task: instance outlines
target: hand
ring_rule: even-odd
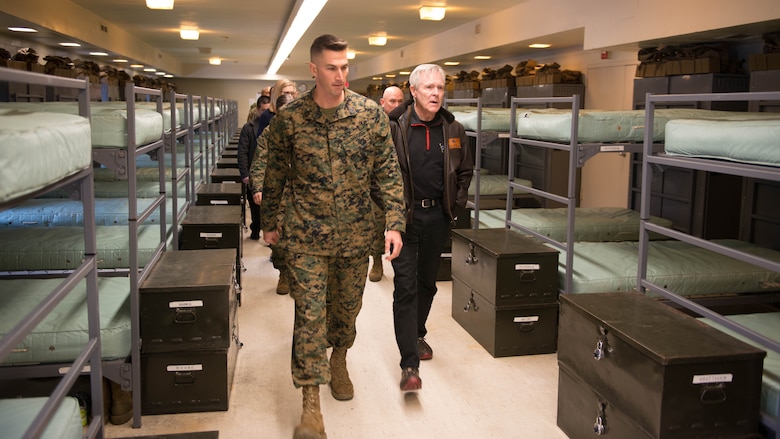
[[[244,177],[242,180],[243,184],[248,185],[249,183],[250,178],[248,177]]]
[[[397,257],[400,253],[403,246],[402,238],[400,232],[395,230],[388,230],[385,235],[385,254],[390,254],[385,258],[389,261],[391,261]]]
[[[262,198],[262,192],[257,192],[253,194],[253,199],[254,203],[258,205],[261,204]]]
[[[276,245],[278,242],[279,238],[279,234],[278,230],[271,230],[267,231],[263,231],[263,238],[266,243],[270,245]]]

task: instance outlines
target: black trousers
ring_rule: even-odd
[[[400,368],[419,367],[420,360],[417,348],[417,338],[427,335],[426,322],[437,290],[436,280],[441,258],[441,253],[446,243],[449,233],[449,220],[440,206],[429,208],[415,207],[412,221],[406,228],[406,233],[402,234],[403,247],[399,256],[392,261],[394,272],[393,314],[396,340],[401,355]]]
[[[248,185],[245,185],[245,192],[249,207],[251,223],[250,224],[250,230],[253,232],[261,232],[260,215],[260,205],[255,203],[253,200],[253,195],[250,190]]]

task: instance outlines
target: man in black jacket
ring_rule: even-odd
[[[394,272],[394,297],[393,306],[395,334],[401,357],[402,376],[400,386],[402,391],[419,390],[422,384],[419,374],[419,361],[433,358],[433,351],[424,338],[427,334],[426,323],[437,289],[436,280],[442,251],[448,238],[449,229],[460,213],[464,214],[473,168],[473,162],[464,128],[442,105],[445,98],[445,73],[439,65],[423,64],[414,69],[410,76],[410,90],[413,98],[390,113],[391,130],[403,178],[407,225],[406,232],[402,233],[403,245],[400,255],[392,261]]]
[[[260,224],[259,220],[260,214],[260,209],[259,204],[255,203],[252,197],[253,191],[248,187],[250,178],[250,167],[257,145],[257,139],[260,133],[259,116],[270,106],[270,98],[262,94],[257,100],[257,117],[244,125],[240,133],[238,145],[237,160],[241,178],[249,204],[251,220],[250,227],[251,232],[250,239],[255,240],[259,240]]]

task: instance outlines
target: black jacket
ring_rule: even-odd
[[[237,160],[241,178],[243,179],[250,176],[250,168],[253,156],[257,147],[257,134],[259,118],[256,118],[251,121],[244,124],[240,133],[237,149]]]
[[[464,210],[468,195],[468,190],[473,174],[473,159],[464,127],[456,121],[453,115],[442,107],[437,113],[437,117],[441,118],[445,144],[448,145],[444,159],[444,205],[445,211],[452,221],[456,220],[459,213]],[[396,149],[404,184],[404,193],[407,222],[411,223],[414,204],[414,199],[411,170],[408,151],[408,136],[413,105],[414,100],[408,100],[389,114],[391,132]]]

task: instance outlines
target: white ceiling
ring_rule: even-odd
[[[57,7],[68,8],[68,26],[57,26],[56,20],[46,20],[50,28],[32,36],[23,36],[33,43],[54,47],[67,35],[52,30],[95,26],[95,20],[87,20],[87,15],[93,14],[115,34],[114,27],[124,30],[132,38],[177,61],[180,71],[174,73],[177,77],[235,79],[269,79],[265,73],[296,0],[176,0],[173,11],[156,11],[146,8],[144,0],[57,0]],[[420,21],[417,9],[427,0],[401,0],[381,1],[359,0],[330,0],[279,71],[278,76],[300,81],[311,79],[308,67],[310,42],[320,34],[330,33],[347,40],[358,57],[350,63],[359,67],[361,62],[403,48],[421,40],[508,9],[529,0],[446,0],[447,14],[442,22]],[[479,54],[490,55],[497,59],[532,57],[535,52],[526,46],[532,41],[519,41],[508,45],[480,48]],[[555,48],[583,48],[583,29],[572,29],[543,36],[546,42],[553,43]],[[25,23],[3,11],[13,7],[0,5],[0,35],[7,39],[20,38],[6,31],[7,26],[29,24],[43,27],[33,22]],[[100,39],[93,39],[71,57],[85,59],[89,50],[100,49],[109,51],[112,57],[132,57],[111,47],[101,47]],[[200,39],[196,41],[182,41],[177,30],[183,25],[194,25],[200,29]],[[479,63],[472,59],[476,52],[461,53],[446,59],[462,61],[458,69],[468,70]],[[368,35],[381,31],[388,33],[388,44],[383,47],[368,46]],[[208,59],[212,55],[223,59],[222,66],[208,66]],[[399,59],[397,65],[389,66],[386,73],[412,67],[403,65]],[[362,79],[357,67],[350,76],[351,82]],[[26,0],[23,4],[41,4],[44,0]],[[101,65],[111,63],[104,58],[96,60]],[[425,59],[426,62],[443,62],[445,59]],[[139,60],[146,65],[153,62],[148,60]]]

